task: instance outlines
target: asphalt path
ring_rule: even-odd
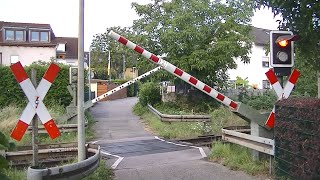
[[[253,177],[239,171],[233,171],[219,164],[207,161],[206,157],[209,152],[208,148],[195,147],[172,141],[165,140],[160,137],[155,136],[145,130],[143,125],[137,116],[132,113],[132,108],[137,101],[137,98],[126,98],[117,100],[97,103],[91,110],[96,122],[94,128],[96,139],[95,143],[101,145],[102,150],[102,154],[108,157],[107,164],[113,168],[115,173],[115,179],[122,180],[212,180],[253,180],[262,178]]]

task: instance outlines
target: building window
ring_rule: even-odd
[[[31,32],[31,41],[39,41],[39,32]]]
[[[49,33],[47,32],[40,32],[40,41],[44,42],[48,42],[49,40]]]
[[[19,56],[17,55],[12,55],[10,58],[11,65],[12,64],[17,63],[19,60]]]
[[[267,80],[263,80],[262,83],[263,89],[270,89],[270,82]]]
[[[267,61],[263,61],[262,63],[262,67],[267,68],[269,68],[269,62]]]
[[[269,57],[265,56],[263,56],[262,59],[262,67],[267,68],[269,68]]]
[[[5,30],[5,40],[10,41],[23,41],[25,40],[24,36],[25,38],[25,34],[23,30]]]
[[[31,41],[37,42],[41,41],[42,42],[49,42],[49,32],[47,31],[32,31],[31,34]]]
[[[5,40],[13,41],[14,39],[14,31],[12,30],[6,30],[5,33]]]
[[[18,30],[16,31],[15,32],[15,41],[24,41],[24,31]]]

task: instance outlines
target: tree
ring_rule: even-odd
[[[307,92],[312,95],[314,95],[316,83],[316,71],[318,71],[318,96],[320,99],[320,53],[319,55],[320,47],[320,2],[317,0],[297,0],[293,1],[271,0],[255,0],[255,4],[257,8],[264,6],[272,8],[274,15],[281,14],[283,18],[279,25],[279,29],[288,30],[292,31],[297,34],[301,37],[295,44],[295,50],[296,54],[295,58],[297,67],[301,69],[302,76],[298,82],[297,86],[297,90],[301,93]]]
[[[213,2],[209,0],[174,0],[170,1],[160,0],[155,0],[151,3],[146,5],[140,5],[134,2],[132,5],[140,18],[134,22],[133,29],[135,33],[139,34],[142,39],[148,39],[143,42],[148,50],[156,54],[165,56],[166,60],[175,65],[206,83],[218,85],[219,86],[224,83],[227,78],[226,71],[231,68],[236,68],[236,64],[233,58],[241,58],[242,62],[247,63],[250,61],[248,55],[251,49],[252,39],[249,35],[250,27],[250,18],[253,14],[251,1],[229,1],[225,3]],[[138,63],[140,67],[149,66],[150,62],[142,61]],[[172,77],[167,74],[161,74],[167,78]]]
[[[92,51],[91,54],[91,65],[94,69],[97,78],[102,79],[108,79],[107,71],[108,63],[108,54],[110,50],[111,62],[111,75],[113,79],[121,78],[123,71],[123,58],[126,62],[126,67],[136,66],[136,62],[138,58],[138,54],[134,53],[134,52],[108,37],[108,33],[112,30],[120,34],[129,38],[133,36],[132,28],[127,27],[123,28],[117,27],[108,28],[106,32],[101,34],[96,34],[91,44]]]

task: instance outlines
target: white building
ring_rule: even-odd
[[[78,61],[78,38],[68,37],[56,37],[50,25],[50,24],[21,23],[13,22],[8,22],[0,21],[0,65],[10,65],[15,62],[20,61],[23,66],[29,65],[39,60],[47,62],[54,60],[57,62],[74,66],[76,66]]]
[[[260,89],[269,89],[270,85],[265,74],[269,69],[270,68],[269,61],[269,53],[267,56],[264,49],[264,47],[268,45],[269,41],[269,34],[270,30],[263,29],[254,27],[252,27],[251,35],[253,36],[254,40],[254,42],[251,51],[250,58],[250,62],[249,64],[245,64],[238,59],[236,59],[237,67],[236,69],[228,70],[228,73],[230,77],[230,81],[234,82],[235,81],[237,76],[242,77],[240,78],[245,79],[247,78],[249,82],[249,85],[253,86],[257,86]]]

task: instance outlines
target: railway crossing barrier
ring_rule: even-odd
[[[263,127],[267,129],[271,129],[265,125],[265,121],[267,118],[267,114],[261,114],[256,110],[246,105],[241,103],[235,102],[204,83],[187,73],[170,63],[158,57],[152,53],[146,50],[127,39],[112,31],[111,30],[108,34],[111,38],[115,40],[133,50],[150,60],[152,62],[160,66],[164,69],[170,73],[183,80],[192,86],[196,88],[220,102],[228,107],[236,114],[241,117],[245,120],[249,122],[254,122]]]

